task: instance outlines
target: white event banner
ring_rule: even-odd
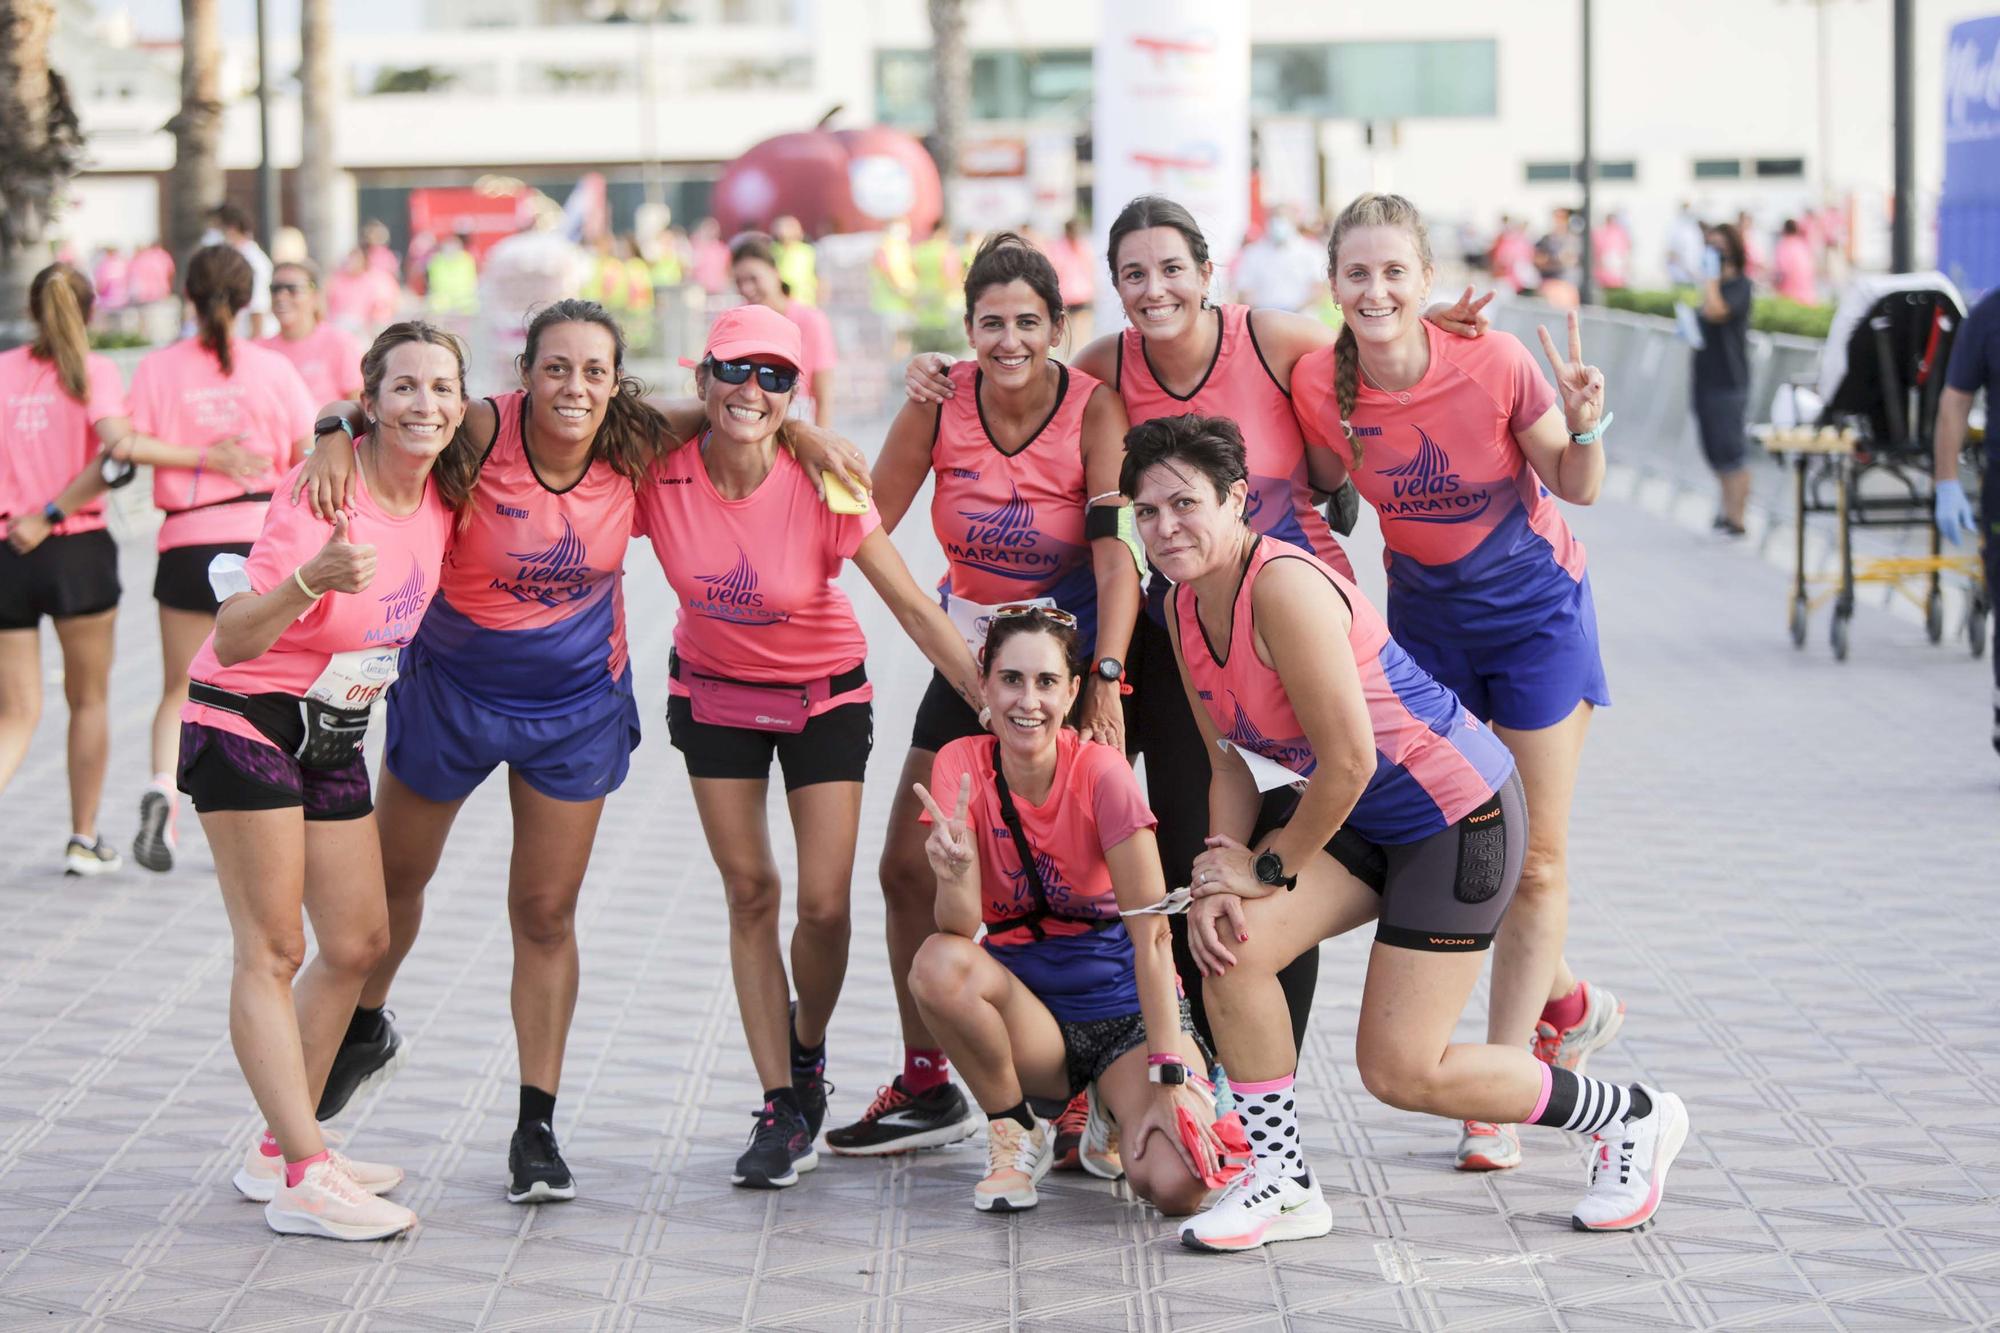
[[[1201,226],[1218,271],[1224,271],[1239,249],[1248,226],[1250,182],[1249,6],[1202,0],[1104,0],[1094,67],[1093,224],[1098,254],[1105,254],[1110,224],[1128,201],[1143,194],[1161,194],[1189,208]],[[1098,330],[1117,329],[1124,321],[1114,284],[1100,283],[1096,314]]]

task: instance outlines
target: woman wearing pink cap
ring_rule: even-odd
[[[686,761],[701,821],[728,897],[733,977],[764,1104],[731,1180],[751,1188],[786,1188],[817,1163],[813,1145],[826,1109],[825,1034],[845,973],[850,928],[849,901],[864,772],[872,738],[872,692],[862,663],[868,648],[849,601],[833,582],[843,562],[851,559],[892,609],[900,624],[967,703],[978,709],[982,694],[973,655],[942,609],[917,586],[867,500],[834,511],[778,439],[804,359],[797,327],[767,306],[747,305],[724,312],[711,329],[695,378],[707,421],[697,446],[660,459],[638,500],[639,520],[681,605],[670,666],[669,737]],[[790,990],[777,930],[782,880],[770,851],[765,796],[774,755],[782,769],[800,857],[792,962],[799,998],[788,1022]]]

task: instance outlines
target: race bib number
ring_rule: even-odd
[[[944,609],[976,660],[984,646],[995,606],[983,605],[945,592],[944,597]],[[1003,603],[1010,606],[1031,606],[1054,608],[1056,604],[1053,598],[1042,597]]]
[[[366,709],[372,705],[398,676],[399,648],[391,647],[350,651],[333,654],[321,674],[304,693],[304,697],[343,711]]]

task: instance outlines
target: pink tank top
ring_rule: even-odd
[[[940,592],[989,606],[1047,596],[1078,618],[1083,643],[1094,643],[1096,584],[1089,544],[1084,534],[1086,493],[1081,434],[1085,408],[1099,380],[1059,363],[1058,398],[1050,416],[1028,442],[1011,454],[1001,452],[988,434],[979,400],[980,373],[976,360],[963,360],[950,367],[955,394],[943,402],[931,454],[935,480],[930,515],[949,564]]]
[[[1292,408],[1289,390],[1272,375],[1256,343],[1247,305],[1227,304],[1214,310],[1221,327],[1215,357],[1198,387],[1183,398],[1160,385],[1145,355],[1144,336],[1136,327],[1124,330],[1118,346],[1117,387],[1133,425],[1157,418],[1191,413],[1231,418],[1241,428],[1248,457],[1249,483],[1246,518],[1256,530],[1309,551],[1351,579],[1352,566],[1321,513],[1313,508],[1306,467],[1305,441]]]
[[[1264,537],[1254,547],[1233,604],[1228,638],[1217,651],[1199,620],[1197,596],[1189,586],[1176,587],[1172,596],[1181,656],[1201,702],[1224,740],[1308,778],[1317,759],[1277,672],[1258,657],[1254,644],[1253,591],[1258,575],[1274,559],[1301,559],[1326,576],[1351,609],[1346,641],[1359,670],[1378,758],[1376,771],[1346,823],[1378,844],[1405,844],[1423,839],[1457,822],[1492,796],[1514,768],[1511,754],[1492,732],[1471,716],[1454,693],[1416,665],[1390,635],[1384,619],[1351,581],[1315,557]]]

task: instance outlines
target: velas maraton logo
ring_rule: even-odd
[[[586,597],[593,585],[595,572],[588,564],[587,548],[565,515],[562,520],[562,533],[546,548],[528,552],[509,552],[509,558],[518,563],[512,578],[496,577],[489,584],[492,589],[504,592],[521,602],[530,602],[552,608]]]
[[[1447,452],[1419,427],[1414,427],[1420,443],[1415,456],[1394,468],[1385,469],[1379,474],[1391,480],[1392,498],[1378,507],[1383,517],[1419,522],[1454,524],[1477,520],[1491,505],[1492,495],[1486,488],[1469,489],[1458,472],[1451,468]]]

